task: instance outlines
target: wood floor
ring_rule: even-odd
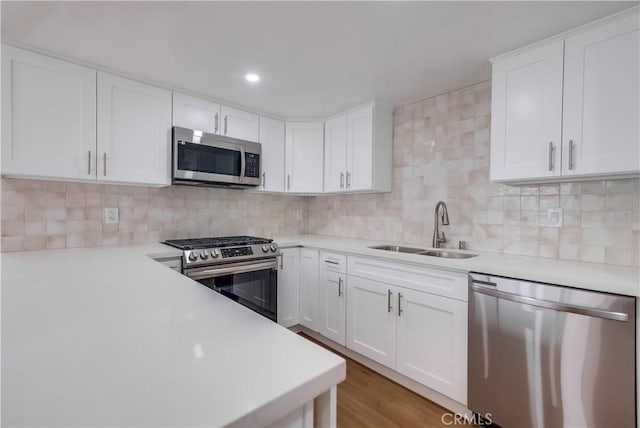
[[[300,335],[313,342],[330,350],[346,359],[347,363],[347,373],[346,380],[337,386],[337,416],[338,428],[373,427],[379,428],[386,427],[421,427],[472,426],[466,425],[453,424],[451,415],[442,420],[443,415],[451,412],[405,388],[304,334]]]

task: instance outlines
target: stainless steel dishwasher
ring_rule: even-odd
[[[633,427],[636,423],[635,316],[635,298],[475,273],[469,275],[468,383],[468,408],[502,427]]]

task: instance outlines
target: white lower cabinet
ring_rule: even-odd
[[[351,349],[373,360],[391,368],[395,370],[396,356],[396,316],[394,302],[397,287],[387,284],[352,276],[348,276],[347,293],[347,335],[346,346]]]
[[[300,324],[314,331],[318,331],[318,305],[319,301],[318,296],[319,274],[319,254],[318,250],[304,248],[300,250],[300,269],[299,292],[299,320]]]
[[[462,403],[466,403],[467,397],[467,302],[398,287],[396,370],[406,376]]]
[[[298,324],[299,312],[299,291],[300,269],[300,248],[290,248],[288,249],[281,249],[281,264],[278,273],[277,315],[278,323],[286,328]]]
[[[320,322],[319,333],[328,338],[344,346],[346,337],[346,298],[345,294],[346,288],[346,275],[338,272],[322,269],[320,276],[320,315],[319,320]]]
[[[360,257],[349,257],[347,283],[346,344],[348,348],[396,371],[403,375],[463,404],[467,402],[467,287],[466,274]],[[383,278],[384,282],[376,279]]]

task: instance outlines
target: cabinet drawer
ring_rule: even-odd
[[[412,265],[381,260],[349,256],[348,261],[348,275],[351,275],[417,290],[464,301],[468,301],[468,282],[466,274]]]
[[[321,252],[320,255],[321,269],[342,273],[347,273],[347,258],[345,254],[324,252]]]

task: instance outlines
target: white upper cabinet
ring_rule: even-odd
[[[96,71],[88,68],[9,46],[2,45],[2,175],[35,176],[66,179],[95,179],[96,125]]]
[[[98,105],[97,110],[98,121],[97,142],[97,167],[98,179],[111,182],[137,183],[155,185],[168,185],[170,181],[171,100],[170,91],[99,71],[97,90]]]
[[[206,132],[259,143],[260,125],[260,119],[258,115],[234,108],[176,92],[173,92],[173,125]]]
[[[321,193],[323,189],[323,122],[286,122],[285,152],[285,168],[286,172],[285,183],[285,191],[295,193]]]
[[[177,92],[173,92],[173,125],[190,129],[199,130],[204,132],[218,134],[220,127],[220,104],[214,103],[209,101],[186,95]]]
[[[221,116],[222,121],[220,134],[226,136],[249,141],[258,142],[259,140],[259,116],[245,111],[222,105],[221,108]]]
[[[392,112],[371,103],[365,106],[349,112],[325,122],[325,192],[378,192],[391,191],[392,161]]]
[[[260,190],[268,192],[284,192],[285,188],[285,122],[265,117],[260,117],[260,136],[259,141],[262,147],[261,163],[262,165],[262,183]]]
[[[324,192],[339,192],[345,190],[345,177],[347,166],[347,118],[345,114],[341,116],[325,122],[325,127],[324,158],[325,162],[324,169]]]
[[[563,141],[563,175],[626,173],[640,171],[640,111],[639,107],[640,91],[640,35],[638,15],[634,14],[568,38],[565,42]]]
[[[491,150],[491,179],[497,181],[531,182],[596,177],[637,175],[640,171],[640,134],[639,130],[640,100],[640,26],[637,7],[615,16],[569,32],[542,46],[523,50],[493,60]]]
[[[492,82],[491,167],[491,180],[542,178],[559,175],[561,154],[563,54],[563,42],[560,41],[505,60],[494,64]]]

